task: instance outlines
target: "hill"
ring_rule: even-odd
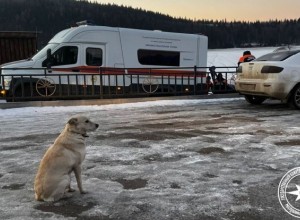
[[[98,25],[144,29],[188,33],[201,33],[209,36],[209,48],[223,48],[252,46],[274,46],[290,44],[300,44],[300,18],[297,20],[287,20],[281,21],[275,20],[267,22],[242,22],[238,21],[234,22],[206,20],[191,20],[183,18],[174,18],[170,16],[140,9],[136,9],[129,7],[113,5],[105,5],[94,2],[69,0],[0,0],[0,31],[36,31],[41,32],[39,35],[39,47],[43,46],[58,32],[71,26],[74,26],[76,22],[88,19],[93,20]]]

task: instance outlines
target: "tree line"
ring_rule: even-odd
[[[300,44],[300,19],[282,20],[272,20],[265,22],[258,21],[254,22],[238,21],[228,22],[225,20],[208,20],[206,19],[194,20],[183,18],[176,18],[159,13],[123,6],[119,6],[112,4],[104,4],[83,0],[76,1],[71,0],[0,0],[0,31],[35,31],[39,33],[38,36],[39,47],[44,46],[57,32],[75,25],[78,21],[90,19],[94,21],[97,25],[132,28],[151,30],[158,30],[185,33],[194,33],[207,35],[209,40],[209,48],[225,48],[240,47],[263,46],[275,46]]]

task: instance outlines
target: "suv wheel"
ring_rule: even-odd
[[[297,109],[300,109],[300,84],[298,84],[293,91],[291,95],[289,100],[289,104],[293,107]]]

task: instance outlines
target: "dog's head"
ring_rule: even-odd
[[[90,121],[87,117],[83,116],[74,116],[70,118],[67,124],[69,129],[69,131],[80,134],[85,137],[88,137],[86,133],[91,131],[95,131],[99,126],[99,125]]]

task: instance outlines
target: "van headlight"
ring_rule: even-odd
[[[9,88],[11,83],[11,78],[4,78],[4,80],[3,84],[5,88]]]

